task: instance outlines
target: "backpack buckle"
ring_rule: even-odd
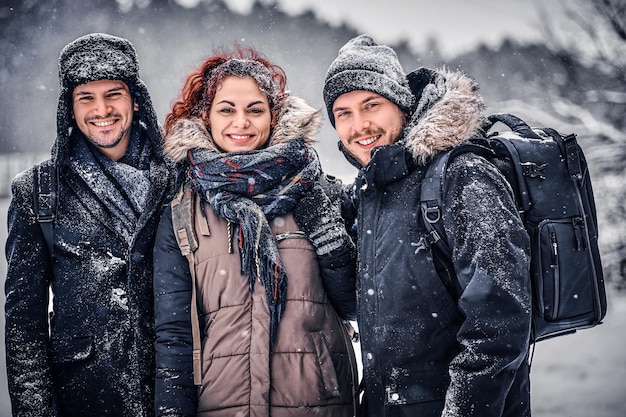
[[[545,170],[546,164],[537,165],[537,164],[530,162],[525,162],[520,164],[522,168],[522,174],[529,177],[534,178],[538,177],[543,180],[545,177],[543,174]]]
[[[421,250],[428,250],[432,245],[436,243],[441,239],[438,233],[434,229],[426,235],[421,237],[417,243],[411,242],[410,244],[416,248],[414,253],[417,255]]]
[[[431,207],[427,207],[425,210],[425,217],[428,222],[432,224],[437,223],[441,218],[441,212],[438,206],[435,206]]]
[[[52,205],[52,193],[38,193],[38,203],[39,209],[36,214],[36,218],[38,222],[42,223],[46,223],[54,221],[54,215]]]

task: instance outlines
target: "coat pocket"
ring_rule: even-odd
[[[94,353],[94,344],[92,338],[89,336],[80,336],[76,337],[53,337],[51,340],[51,353],[53,362],[58,364],[78,362],[90,358]]]
[[[340,396],[339,384],[337,375],[330,351],[326,343],[322,332],[317,332],[312,334],[317,356],[318,364],[321,375],[321,381],[324,387],[324,391],[328,399],[338,397]]]

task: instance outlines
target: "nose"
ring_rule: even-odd
[[[353,127],[356,132],[362,132],[367,130],[371,127],[371,123],[368,118],[363,115],[359,113],[355,113]]]
[[[244,129],[248,127],[250,124],[250,122],[246,115],[241,115],[240,113],[235,119],[232,125],[236,128],[240,128]]]
[[[110,111],[111,107],[107,100],[103,98],[96,98],[94,101],[94,107],[93,112],[98,115],[101,116],[106,116]]]

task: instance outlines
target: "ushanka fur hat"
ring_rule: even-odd
[[[397,105],[406,113],[410,112],[414,102],[414,96],[409,87],[406,75],[393,49],[385,45],[378,45],[368,35],[360,35],[350,40],[340,49],[337,57],[331,64],[326,74],[323,92],[323,96],[330,120],[334,127],[335,121],[332,112],[333,103],[342,94],[357,90],[364,90],[376,93],[386,98]]]
[[[127,85],[134,100],[138,105],[139,109],[135,114],[144,125],[148,132],[149,137],[155,146],[160,146],[162,134],[147,88],[139,76],[137,53],[131,42],[126,39],[103,33],[93,33],[82,36],[66,45],[60,53],[58,68],[60,90],[57,114],[57,147],[66,145],[70,130],[75,125],[72,115],[72,94],[75,87],[79,85],[101,80],[113,80],[122,81]]]

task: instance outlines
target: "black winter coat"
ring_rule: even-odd
[[[452,264],[458,282],[447,282],[436,272],[432,249],[417,244],[426,233],[419,207],[421,183],[427,165],[423,164],[439,152],[457,145],[474,133],[478,119],[472,119],[480,108],[470,82],[458,74],[446,74],[447,93],[421,120],[409,125],[401,139],[394,144],[374,149],[371,162],[361,169],[354,186],[355,224],[359,257],[358,284],[358,319],[364,369],[365,399],[370,417],[405,415],[425,417],[454,416],[530,416],[528,369],[527,359],[530,329],[529,238],[516,211],[508,184],[495,168],[479,156],[467,154],[455,158],[446,175],[443,206],[443,223],[449,246],[453,249]],[[427,151],[418,151],[425,132],[447,132],[445,138],[436,137]],[[459,111],[461,125],[453,125],[454,111]]]
[[[12,184],[13,197],[8,212],[8,237],[6,245],[8,268],[6,283],[6,350],[8,382],[14,416],[98,416],[133,417],[153,415],[154,349],[152,286],[152,248],[162,208],[171,196],[172,176],[160,153],[153,152],[149,163],[149,176],[152,186],[143,212],[130,235],[120,232],[120,218],[113,214],[106,192],[96,194],[87,184],[84,176],[76,172],[69,163],[58,165],[58,206],[54,229],[54,257],[51,261],[33,206],[33,183],[35,167],[18,176]],[[52,294],[52,312],[48,315],[50,294]],[[42,164],[53,164],[50,159]]]

